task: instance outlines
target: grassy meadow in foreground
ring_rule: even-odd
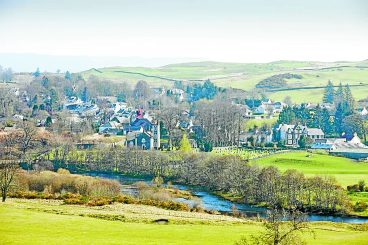
[[[180,224],[171,223],[164,225],[157,224],[138,218],[133,221],[126,222],[114,219],[114,211],[119,212],[121,216],[128,216],[137,212],[143,217],[166,218],[170,221],[175,217],[180,217],[182,212],[168,211],[150,207],[146,209],[138,206],[136,211],[132,205],[123,205],[116,211],[114,205],[102,207],[91,207],[62,205],[56,201],[28,200],[9,199],[9,202],[0,204],[0,233],[1,243],[10,244],[118,244],[232,244],[243,236],[257,235],[262,229],[261,223],[253,221],[244,221],[236,222],[228,220],[216,221],[220,215],[205,215],[193,213],[188,213],[192,218]],[[312,234],[304,234],[308,244],[368,244],[368,232],[364,230],[365,226],[323,222],[310,224],[315,234],[315,239]]]
[[[275,166],[282,171],[289,169],[295,169],[302,172],[306,175],[328,175],[335,176],[336,179],[345,189],[347,185],[357,184],[359,180],[363,180],[368,184],[368,163],[364,162],[358,162],[350,159],[322,154],[310,153],[303,151],[295,151],[277,154],[251,161],[262,166]]]

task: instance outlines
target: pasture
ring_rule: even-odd
[[[347,185],[357,184],[359,180],[363,180],[368,183],[368,162],[358,162],[347,158],[332,156],[325,154],[311,153],[304,151],[293,151],[273,155],[251,161],[252,164],[257,164],[261,166],[275,166],[282,171],[290,169],[295,169],[302,172],[308,176],[318,175],[323,176],[325,175],[334,176],[339,184],[346,188]]]
[[[290,73],[302,75],[302,79],[287,79],[287,87],[296,90],[284,91],[270,91],[266,94],[272,99],[282,101],[286,96],[290,96],[294,103],[309,102],[321,102],[323,89],[317,87],[325,86],[328,80],[332,80],[336,86],[340,83],[353,85],[351,89],[356,99],[360,99],[365,98],[368,91],[368,81],[364,79],[368,76],[368,61],[356,62],[334,62],[330,63],[314,62],[292,61],[278,61],[269,63],[232,63],[210,62],[202,62],[175,64],[155,68],[137,67],[110,67],[98,69],[92,69],[82,72],[85,79],[92,75],[104,79],[109,79],[118,82],[125,81],[133,85],[140,80],[145,80],[150,83],[152,87],[159,86],[170,86],[174,84],[172,80],[201,81],[209,79],[217,85],[221,87],[228,87],[246,90],[247,91],[254,89],[256,84],[262,80],[273,75],[286,73]]]
[[[257,235],[263,229],[260,223],[255,221],[234,222],[224,221],[220,223],[208,223],[206,219],[180,224],[157,224],[150,222],[143,222],[139,219],[127,222],[107,217],[109,212],[115,209],[113,205],[98,208],[70,206],[61,205],[54,201],[36,200],[25,200],[9,199],[9,202],[0,204],[0,231],[1,243],[10,244],[63,244],[191,244],[233,244],[243,236]],[[365,226],[322,222],[320,223],[311,223],[311,227],[315,233],[315,238],[309,232],[303,235],[309,244],[341,244],[345,243],[356,244],[368,244],[368,234]],[[172,211],[168,214],[160,214],[160,210],[153,211],[149,209],[146,215],[157,215],[170,220],[172,216],[177,216],[176,211]],[[89,211],[95,213],[93,217],[88,215]],[[119,212],[123,217],[127,212]]]

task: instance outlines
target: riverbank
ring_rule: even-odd
[[[222,213],[233,213],[233,211],[239,212],[248,217],[266,217],[266,208],[264,202],[257,205],[244,204],[243,200],[239,196],[235,196],[229,193],[225,193],[219,192],[211,193],[204,187],[186,185],[182,183],[172,185],[174,188],[182,190],[188,190],[191,194],[199,199],[204,209],[209,210],[216,210]],[[351,212],[350,214],[328,213],[309,213],[307,219],[314,222],[321,221],[356,223],[368,223],[368,218],[365,212]],[[138,181],[145,181],[146,183],[150,183],[150,178],[138,177],[113,173],[84,172],[86,173],[79,172],[79,174],[86,174],[92,176],[116,180],[124,185],[130,185]],[[190,205],[191,205],[191,201],[185,200],[176,200]]]
[[[5,203],[0,203],[0,237],[5,244],[24,244],[24,240],[29,244],[110,244],[114,243],[119,244],[232,244],[243,236],[249,236],[257,234],[263,229],[261,222],[220,215],[216,215],[175,211],[171,211],[143,205],[117,204],[100,207],[91,207],[72,205],[63,205],[60,201],[52,200],[38,200],[10,199]],[[362,225],[324,222],[312,222],[311,227],[315,233],[315,240],[312,234],[303,234],[309,244],[341,244],[345,243],[356,244],[368,244],[368,228],[366,224]],[[155,223],[155,220],[168,220],[167,224]]]

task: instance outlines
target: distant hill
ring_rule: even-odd
[[[202,62],[185,63],[168,65],[157,68],[133,67],[112,67],[92,69],[82,72],[82,75],[86,78],[92,75],[105,79],[113,80],[117,82],[124,81],[130,82],[133,84],[139,80],[145,80],[153,86],[171,85],[173,81],[177,80],[196,81],[200,82],[209,79],[219,86],[237,88],[247,90],[251,90],[255,88],[258,83],[273,76],[290,73],[297,75],[289,79],[285,78],[285,87],[263,88],[271,99],[283,100],[286,96],[290,96],[294,102],[317,102],[321,100],[323,89],[328,80],[332,80],[337,86],[340,81],[344,84],[349,83],[352,87],[353,94],[357,100],[368,96],[368,60],[364,61],[356,62],[341,61],[335,62],[315,62],[293,61],[279,61],[268,63],[225,63],[208,61]]]

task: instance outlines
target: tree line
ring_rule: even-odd
[[[253,204],[265,203],[269,206],[277,206],[288,209],[295,208],[302,211],[315,212],[346,212],[350,206],[345,190],[337,184],[334,178],[328,177],[306,177],[301,173],[295,170],[289,170],[283,173],[274,167],[261,168],[256,165],[251,165],[235,156],[218,156],[201,153],[191,154],[179,154],[175,152],[143,151],[132,149],[111,148],[110,150],[100,149],[77,151],[73,150],[66,153],[60,148],[43,160],[50,160],[59,167],[69,168],[78,171],[98,171],[115,172],[132,175],[149,176],[158,176],[168,180],[191,185],[206,186],[209,191],[227,193],[241,197],[243,202]]]

